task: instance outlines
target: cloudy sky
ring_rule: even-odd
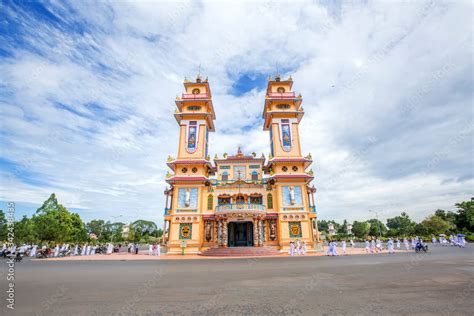
[[[383,219],[407,210],[417,221],[438,208],[453,209],[453,204],[474,195],[473,136],[473,66],[472,5],[470,1],[258,1],[227,2],[87,1],[16,2],[4,0],[0,4],[0,146],[0,201],[16,201],[17,215],[30,214],[54,191],[65,206],[78,212],[87,221],[93,218],[112,220],[122,214],[122,222],[142,218],[162,223],[167,155],[177,153],[178,127],[173,117],[175,95],[182,93],[183,77],[194,78],[198,71],[209,77],[217,116],[215,133],[211,134],[210,154],[234,153],[240,144],[244,152],[269,153],[268,133],[262,130],[261,112],[267,78],[279,69],[283,76],[293,75],[295,91],[302,94],[306,114],[300,126],[303,151],[313,155],[319,217],[323,219],[352,220],[373,217],[369,210],[377,210]]]

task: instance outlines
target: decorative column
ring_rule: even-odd
[[[259,219],[258,221],[259,229],[258,228],[259,232],[259,239],[258,237],[259,242],[259,246],[263,246],[263,235],[262,237],[263,231],[263,221]]]
[[[226,220],[223,220],[222,223],[222,243],[224,247],[227,247],[227,224]]]
[[[258,233],[259,233],[258,224],[258,220],[259,219],[255,218],[253,220],[253,226],[254,234],[253,232],[254,247],[258,246],[259,242],[259,238]]]

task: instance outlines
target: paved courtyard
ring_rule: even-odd
[[[340,257],[288,257],[249,259],[102,261],[25,261],[16,265],[16,306],[14,315],[110,315],[114,314],[165,315],[282,315],[286,314],[303,315],[471,315],[474,308],[474,246],[465,249],[434,247],[429,254],[401,253],[393,255],[356,255]],[[2,315],[9,314],[5,307],[6,265],[2,259],[1,281]]]

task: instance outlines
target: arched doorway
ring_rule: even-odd
[[[249,247],[253,246],[253,223],[249,221],[250,222],[230,222],[228,225],[228,243],[229,247]]]

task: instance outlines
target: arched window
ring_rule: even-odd
[[[258,181],[258,173],[255,171],[253,171],[251,175],[252,179],[252,181]]]
[[[222,181],[228,181],[228,173],[227,172],[223,172],[222,175]]]
[[[269,209],[273,209],[273,199],[272,194],[268,194],[267,197],[267,208]]]
[[[284,93],[285,92],[285,88],[283,87],[278,87],[277,90],[278,93]]]
[[[192,91],[192,94],[200,94],[200,89],[196,88],[195,87]]]
[[[208,195],[208,202],[207,200],[208,205],[206,206],[208,206],[208,210],[212,210],[213,208],[213,197],[210,193],[210,195]]]

